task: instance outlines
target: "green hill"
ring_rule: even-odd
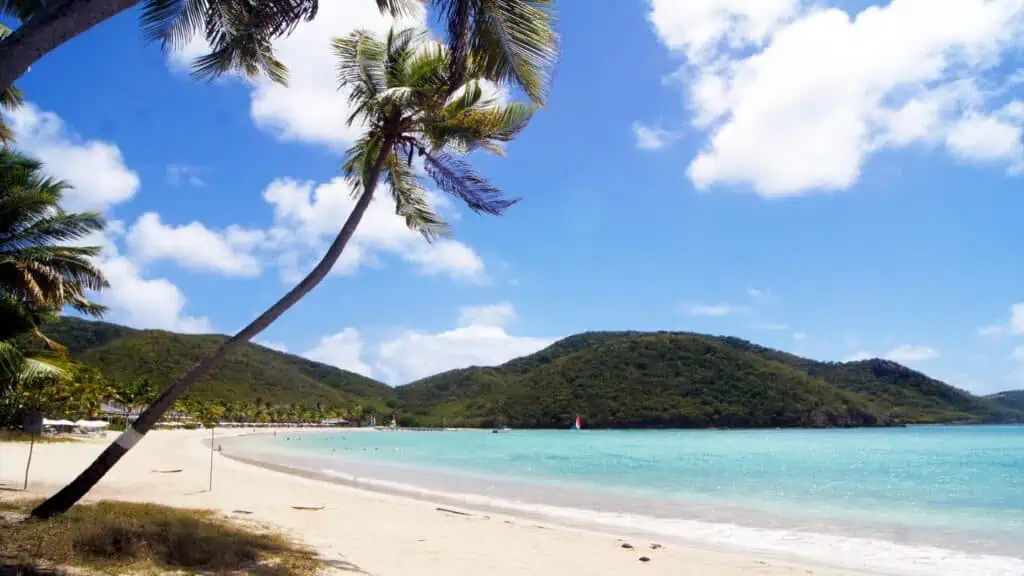
[[[397,389],[398,403],[416,423],[440,424],[492,425],[499,421],[526,427],[567,426],[578,412],[591,427],[702,427],[835,426],[949,422],[995,422],[1024,418],[1024,414],[955,388],[893,362],[878,360],[848,363],[817,362],[733,338],[684,333],[596,332],[570,336],[539,352],[493,368],[467,368],[432,376]]]
[[[211,400],[229,401],[258,399],[275,405],[298,404],[310,406],[316,403],[346,406],[357,404],[384,409],[386,400],[393,395],[393,388],[375,380],[350,372],[254,344],[247,344],[211,370],[192,390],[199,397]],[[77,361],[95,366],[108,378],[122,380],[146,377],[161,386],[180,376],[228,338],[222,335],[186,335],[157,330],[136,330],[112,324],[65,317],[45,327],[44,333],[66,346]]]
[[[928,423],[962,421],[999,421],[1014,415],[1005,413],[1005,408],[987,399],[973,395],[894,362],[877,358],[853,362],[819,362],[760,346],[738,338],[727,337],[719,339],[731,347],[751,352],[767,360],[780,362],[837,387],[872,397],[886,409],[897,422]]]
[[[258,400],[262,403],[368,407],[386,416],[396,411],[403,424],[486,426],[504,423],[519,427],[565,427],[579,413],[591,427],[732,427],[851,426],[914,423],[1024,421],[1024,392],[1009,392],[997,397],[979,398],[896,363],[878,359],[846,363],[818,362],[734,338],[670,332],[590,332],[567,337],[538,352],[491,368],[472,367],[438,374],[398,388],[343,370],[250,343],[231,355],[195,386],[197,396],[218,401]],[[156,330],[138,330],[117,325],[68,317],[45,327],[44,332],[67,347],[76,361],[96,366],[109,378],[123,380],[146,376],[161,386],[181,375],[227,339],[221,335],[186,335]]]
[[[1024,390],[1018,390],[1014,391],[1005,391],[987,396],[986,398],[1006,409],[1015,410],[1024,412]]]

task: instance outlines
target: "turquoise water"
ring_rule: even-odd
[[[514,431],[504,434],[481,432],[362,432],[294,434],[252,439],[265,449],[307,458],[313,467],[368,476],[445,491],[502,497],[507,502],[533,501],[551,507],[634,514],[628,525],[638,528],[668,521],[706,521],[789,531],[788,535],[819,533],[880,540],[918,548],[939,547],[978,555],[1024,558],[1024,427],[916,427],[897,429],[703,431]],[[1024,574],[1024,563],[964,565],[974,574]],[[692,532],[699,527],[678,525]]]

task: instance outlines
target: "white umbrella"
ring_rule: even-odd
[[[99,421],[79,420],[73,423],[75,426],[83,428],[104,428],[110,425],[109,423],[104,421]]]
[[[73,426],[76,424],[70,420],[60,419],[52,420],[43,418],[43,424],[47,426]]]

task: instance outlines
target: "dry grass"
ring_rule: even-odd
[[[20,442],[29,443],[31,438],[30,434],[20,431],[4,430],[0,430],[0,443],[5,442]],[[40,435],[35,438],[35,443],[56,443],[75,442],[79,439],[68,437]]]
[[[76,506],[66,514],[46,521],[27,519],[26,514],[37,501],[0,501],[0,574],[58,574],[51,569],[121,574],[253,574],[265,576],[294,576],[315,574],[322,565],[313,553],[278,534],[259,532],[221,518],[211,511],[172,508],[158,505],[108,501]]]

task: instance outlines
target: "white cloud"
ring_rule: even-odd
[[[73,188],[65,192],[63,206],[71,211],[91,210],[104,211],[111,206],[132,199],[141,184],[137,174],[126,167],[120,149],[112,143],[96,140],[88,140],[68,131],[59,117],[52,112],[41,110],[31,103],[26,103],[18,109],[4,113],[16,136],[18,149],[41,161],[47,174],[70,183]]]
[[[901,345],[891,350],[886,354],[886,358],[893,361],[903,363],[915,362],[937,358],[940,353],[935,349],[927,346],[907,345]]]
[[[724,183],[747,183],[764,196],[789,196],[816,190],[845,189],[856,182],[867,159],[879,150],[916,144],[945,146],[955,155],[970,160],[1003,161],[1014,167],[1021,163],[1021,118],[997,110],[1000,89],[984,91],[981,87],[1013,81],[996,69],[1003,56],[1018,45],[1024,19],[1024,5],[1018,0],[896,0],[852,14],[819,2],[796,0],[691,0],[650,0],[649,18],[661,42],[686,60],[677,76],[687,88],[694,127],[708,131],[707,143],[688,168],[688,176],[699,188]]]
[[[287,282],[304,273],[338,232],[355,205],[349,187],[343,178],[339,177],[318,186],[314,182],[279,179],[271,183],[264,192],[264,199],[274,207],[275,225],[267,234],[267,243],[280,251],[276,261]],[[486,281],[485,264],[472,248],[458,241],[447,239],[430,244],[420,235],[408,229],[403,219],[395,214],[393,201],[385,190],[381,190],[374,199],[335,269],[336,273],[351,273],[363,265],[378,265],[378,256],[384,254],[396,256],[416,266],[421,273],[428,275],[444,275],[476,282]]]
[[[128,259],[122,256],[104,257],[99,264],[111,286],[96,297],[98,301],[113,308],[110,316],[118,321],[133,327],[159,329],[187,333],[210,333],[214,331],[210,318],[182,314],[188,301],[178,287],[165,278],[145,279],[138,268]]]
[[[855,362],[860,361],[867,360],[873,357],[871,353],[865,350],[859,350],[843,358],[843,362]]]
[[[361,360],[363,345],[360,333],[352,328],[346,328],[340,332],[322,338],[317,346],[301,354],[307,358],[366,376],[372,376],[373,372],[372,368]]]
[[[119,253],[115,239],[123,233],[123,222],[112,221],[104,232],[91,235],[78,241],[78,245],[101,246],[103,250],[96,262],[109,281],[110,287],[95,295],[96,301],[111,308],[104,317],[109,320],[144,329],[159,329],[187,333],[210,333],[214,331],[210,318],[185,314],[187,299],[176,285],[164,278],[145,278],[143,272],[133,261]]]
[[[748,287],[746,290],[747,295],[756,302],[761,303],[769,303],[776,302],[778,299],[769,289],[761,289],[753,287]]]
[[[800,342],[805,341],[808,337],[806,333],[800,332],[795,332],[793,335],[793,339],[798,342]]]
[[[709,304],[696,303],[683,305],[683,313],[693,316],[714,317],[723,317],[750,313],[750,308],[746,306],[725,303],[715,304]]]
[[[1013,334],[1024,334],[1024,302],[1018,303],[1011,306],[1011,310],[1010,329]]]
[[[1017,346],[1011,353],[1011,358],[1015,360],[1024,362],[1024,346]]]
[[[458,316],[458,326],[480,325],[487,326],[506,326],[515,319],[515,310],[511,303],[506,301],[497,304],[478,306],[467,306],[460,308]]]
[[[282,342],[267,340],[255,340],[254,343],[279,352],[286,353],[288,352],[288,348],[286,344]]]
[[[192,166],[180,164],[169,164],[166,169],[166,177],[168,182],[172,185],[179,185],[183,183],[197,187],[205,186],[206,183],[200,176],[201,171],[197,168]]]
[[[491,306],[465,307],[459,310],[457,327],[436,334],[410,330],[379,346],[377,367],[391,384],[407,383],[432,374],[475,365],[482,366],[498,365],[512,359],[538,351],[554,342],[554,338],[511,336],[506,330],[507,325],[515,319],[515,311],[510,303],[502,303]]]
[[[1024,301],[1011,305],[1010,310],[1010,317],[1008,323],[995,323],[981,327],[977,331],[977,335],[985,337],[997,337],[1009,334],[1024,334]]]
[[[999,324],[993,324],[981,327],[977,331],[977,335],[983,337],[996,337],[1001,336],[1006,333],[1006,327]]]
[[[104,211],[133,197],[140,185],[139,175],[126,167],[118,147],[111,143],[86,139],[69,132],[56,114],[40,110],[32,104],[27,104],[6,115],[18,138],[18,147],[43,162],[46,173],[69,182],[75,188],[66,193],[63,204],[66,209]],[[139,328],[151,328],[193,333],[204,333],[214,331],[209,318],[184,314],[187,300],[178,287],[165,278],[146,278],[136,263],[119,253],[115,239],[124,233],[123,221],[109,221],[105,231],[79,240],[74,244],[103,247],[103,252],[95,259],[111,286],[93,297],[96,301],[109,307],[107,319]]]
[[[252,82],[250,114],[256,124],[285,140],[300,141],[326,145],[340,150],[357,138],[361,130],[358,125],[348,126],[347,120],[351,112],[346,100],[347,94],[338,92],[335,58],[329,46],[333,38],[344,36],[357,28],[383,34],[395,23],[390,17],[382,15],[373,2],[349,1],[321,2],[317,16],[313,21],[300,23],[292,33],[274,42],[276,56],[289,68],[289,80],[287,88],[261,77]],[[172,63],[177,69],[187,65],[194,57],[206,53],[207,47],[202,39],[196,37],[183,51],[171,55]],[[406,18],[398,25],[424,27],[425,11],[419,10],[418,14]]]
[[[1021,126],[993,116],[971,114],[954,124],[947,137],[947,145],[953,153],[965,159],[982,161],[1017,160],[1021,158],[1024,147],[1021,142],[1022,130]]]
[[[636,145],[637,148],[645,150],[655,150],[660,149],[670,144],[679,138],[681,134],[677,132],[668,131],[657,127],[651,127],[635,122],[632,127]]]
[[[157,213],[147,212],[139,217],[126,236],[126,241],[130,255],[135,262],[142,263],[163,260],[173,261],[190,269],[217,273],[229,276],[253,277],[259,275],[261,268],[259,262],[252,252],[264,239],[263,231],[246,229],[233,225],[222,231],[211,230],[196,221],[180,226],[165,225]]]

